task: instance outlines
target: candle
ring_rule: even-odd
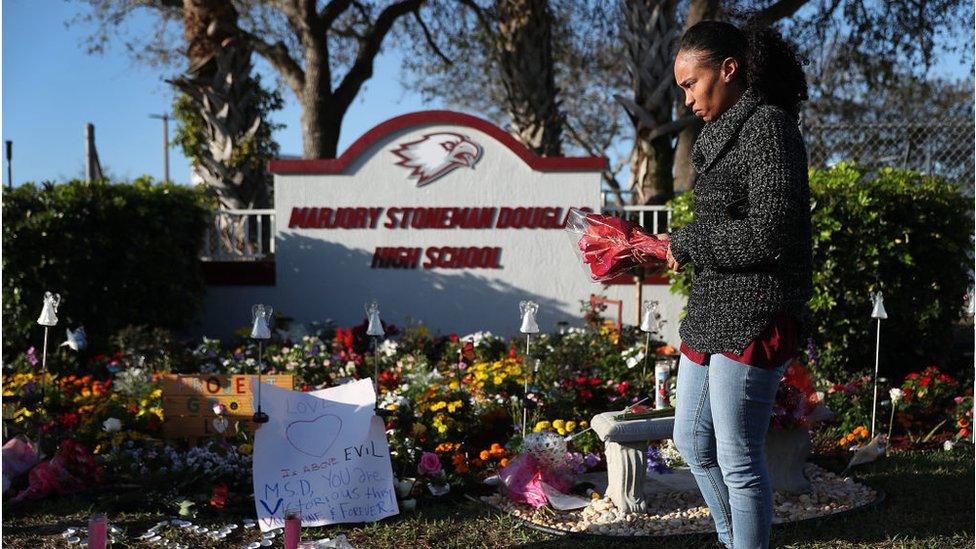
[[[88,547],[91,549],[105,549],[107,542],[107,529],[108,525],[106,515],[102,514],[95,514],[90,519],[88,529]]]
[[[661,361],[655,365],[655,409],[663,409],[669,407],[668,389],[669,365],[667,362]]]
[[[301,538],[301,512],[297,509],[288,509],[285,513],[284,542],[285,549],[297,549],[299,543]]]

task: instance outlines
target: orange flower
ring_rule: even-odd
[[[508,458],[503,458],[500,460],[500,464],[503,468],[508,466],[509,462]]]
[[[469,469],[466,463],[466,459],[463,454],[455,453],[452,458],[452,462],[454,466],[456,472],[460,474],[467,473]]]
[[[479,456],[481,460],[489,460],[491,456],[490,452],[486,450],[482,450]]]
[[[448,453],[456,451],[460,448],[460,443],[445,442],[440,444],[435,448],[435,452],[440,453]]]
[[[961,418],[957,421],[957,425],[961,428],[967,428],[970,424],[970,422],[965,418]]]
[[[498,443],[492,443],[490,447],[490,451],[495,452],[504,450],[502,446]]]

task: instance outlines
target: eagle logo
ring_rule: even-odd
[[[463,135],[449,132],[439,132],[424,135],[418,140],[400,144],[391,152],[401,159],[395,164],[412,170],[407,178],[417,178],[417,187],[427,185],[457,168],[463,166],[473,169],[483,152],[481,147]]]

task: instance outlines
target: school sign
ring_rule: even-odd
[[[357,324],[365,318],[364,302],[376,298],[384,320],[401,326],[413,318],[436,330],[462,333],[488,329],[501,335],[518,332],[518,301],[530,299],[540,303],[538,319],[543,330],[553,330],[560,319],[578,325],[581,302],[602,288],[587,279],[564,227],[570,207],[600,210],[601,171],[607,166],[604,157],[538,157],[502,129],[480,118],[452,111],[424,111],[396,117],[371,129],[336,159],[270,161],[274,179],[276,232],[274,287],[249,289],[250,301],[242,302],[240,287],[208,289],[208,317],[216,310],[239,316],[238,326],[248,322],[250,302],[266,301],[285,314],[305,323],[330,318],[342,325]]]

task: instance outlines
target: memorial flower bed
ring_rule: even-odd
[[[422,324],[407,327],[383,326],[388,336],[372,349],[365,325],[342,327],[325,324],[278,332],[264,350],[264,374],[293,374],[297,390],[310,391],[372,376],[376,360],[380,369],[377,405],[384,417],[400,498],[409,502],[452,497],[478,487],[520,455],[523,409],[528,433],[552,432],[568,440],[566,462],[576,475],[606,468],[602,444],[588,428],[594,414],[625,407],[646,398],[654,384],[641,376],[644,366],[643,333],[627,328],[619,331],[591,315],[588,326],[532,336],[531,354],[526,358],[524,337],[506,339],[488,333],[433,335]],[[29,348],[8,364],[4,374],[4,415],[9,435],[28,440],[40,463],[64,453],[66,442],[77,456],[88,457],[100,473],[69,486],[76,491],[99,484],[141,487],[166,493],[173,504],[221,508],[231,503],[250,505],[250,458],[253,440],[248,430],[233,425],[224,435],[201,443],[163,437],[161,373],[257,374],[259,368],[258,347],[247,338],[224,342],[208,338],[187,347],[164,342],[171,353],[152,353],[152,332],[131,330],[112,353],[85,357],[62,348],[48,357],[49,374],[42,374],[36,348]],[[895,406],[893,435],[901,447],[971,438],[972,386],[928,366],[892,386],[881,385],[879,394],[902,393],[884,401]],[[808,365],[811,377],[802,381],[789,374],[777,397],[771,428],[805,427],[802,400],[812,393],[835,413],[834,419],[814,426],[815,451],[844,455],[868,440],[872,386],[870,377],[858,374],[842,381],[821,379],[812,360]],[[661,474],[682,463],[679,454],[668,444],[655,444],[648,448],[648,474]],[[64,492],[54,485],[41,492],[29,489],[33,480],[29,474],[5,476],[5,494],[38,497]],[[673,349],[658,342],[648,348],[647,376],[652,377],[654,361],[674,361]],[[878,430],[888,431],[889,407],[878,413]]]

